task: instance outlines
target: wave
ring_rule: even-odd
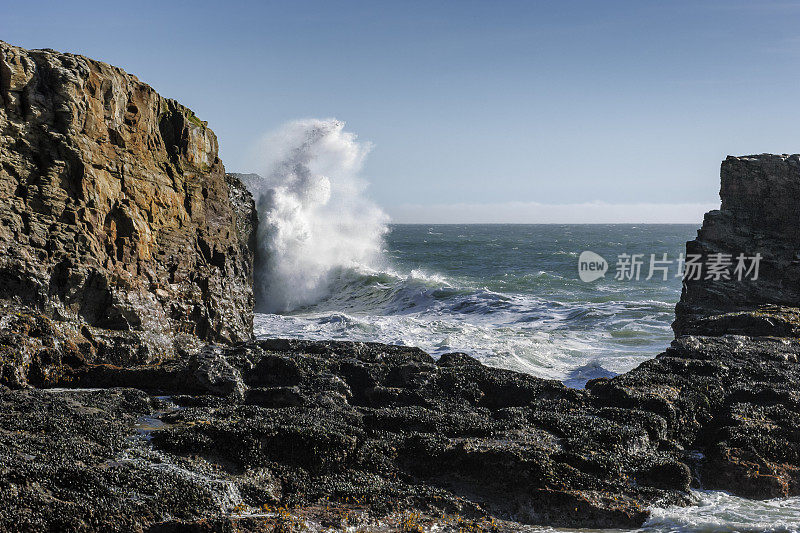
[[[598,240],[594,233],[575,235],[564,229],[500,226],[396,228],[388,233],[388,217],[365,197],[366,183],[358,176],[371,146],[345,130],[343,121],[317,119],[292,122],[265,138],[260,148],[259,178],[247,180],[259,210],[258,250],[260,266],[255,275],[257,334],[301,338],[333,338],[417,345],[435,355],[451,351],[465,351],[488,363],[581,386],[587,379],[629,369],[670,342],[672,306],[664,300],[676,291],[647,285],[625,287],[605,281],[586,285],[575,278],[573,254]]]
[[[650,518],[640,531],[645,532],[670,531],[675,532],[699,532],[738,533],[753,532],[796,533],[800,531],[800,498],[791,498],[760,501],[750,500],[734,496],[724,492],[712,491],[696,491],[699,500],[696,506],[684,507],[652,508]]]
[[[487,364],[517,370],[580,387],[589,379],[608,376],[629,369],[654,353],[646,348],[662,349],[672,336],[665,318],[671,311],[667,306],[662,316],[642,306],[623,301],[606,301],[599,304],[583,300],[561,301],[537,295],[550,280],[534,280],[527,293],[507,293],[493,290],[467,280],[418,270],[377,269],[359,266],[333,269],[329,278],[329,297],[284,314],[261,314],[256,317],[256,334],[321,339],[329,338],[419,346],[434,355],[460,350],[477,357]]]
[[[291,122],[264,139],[259,150],[260,179],[250,180],[246,184],[256,200],[259,215],[258,248],[262,266],[255,276],[256,302],[258,310],[265,312],[287,312],[319,301],[330,295],[332,278],[339,269],[361,266],[378,266],[382,261],[383,236],[387,230],[388,217],[364,196],[366,183],[357,176],[371,147],[370,143],[359,142],[354,134],[344,131],[345,123],[333,119],[323,120],[314,119]]]
[[[331,271],[329,279],[330,294],[324,299],[296,310],[301,313],[327,311],[332,312],[341,311],[365,314],[394,315],[415,313],[489,314],[503,308],[511,308],[513,297],[481,287],[475,286],[464,280],[457,280],[438,274],[416,269],[403,273],[393,269],[374,269],[362,266],[346,268],[336,268]]]

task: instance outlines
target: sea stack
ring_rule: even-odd
[[[758,271],[742,277],[731,275],[730,279],[707,279],[707,273],[685,281],[673,328],[678,336],[685,334],[717,335],[726,334],[797,337],[800,333],[800,205],[800,155],[763,154],[726,158],[721,164],[721,209],[707,213],[696,239],[687,243],[687,255],[696,254],[707,260],[713,253],[728,256],[735,264],[737,256],[760,257]]]

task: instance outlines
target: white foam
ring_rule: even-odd
[[[377,301],[378,312],[365,312],[358,306],[351,305],[352,311],[346,309],[348,301],[326,302],[325,309],[304,312],[298,315],[255,314],[255,332],[258,337],[279,336],[314,339],[330,338],[418,346],[434,355],[455,351],[464,351],[490,365],[525,372],[539,377],[562,380],[571,386],[582,387],[586,380],[628,370],[653,355],[646,352],[633,356],[609,345],[609,333],[597,330],[577,331],[560,328],[556,317],[545,317],[528,324],[517,324],[517,311],[481,313],[481,307],[487,305],[472,294],[463,299],[477,308],[475,313],[451,313],[451,297],[440,302],[426,293],[400,292],[383,301]],[[388,307],[391,313],[381,312]]]
[[[701,532],[762,532],[789,533],[800,532],[800,498],[777,499],[764,501],[749,500],[718,491],[697,491],[699,501],[697,505],[686,507],[670,507],[665,509],[651,508],[651,516],[642,529],[644,531]]]
[[[264,261],[264,268],[256,274],[257,301],[262,312],[284,312],[317,302],[328,294],[331,273],[337,269],[364,266],[376,268],[381,261],[382,239],[387,230],[388,217],[364,196],[365,182],[357,176],[371,147],[369,143],[359,142],[354,134],[344,131],[345,123],[333,119],[323,120],[312,119],[292,122],[264,138],[260,146],[258,168],[263,179],[246,183],[256,199],[259,216],[258,246]]]

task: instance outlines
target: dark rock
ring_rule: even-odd
[[[187,381],[195,386],[197,390],[212,394],[224,396],[233,396],[238,399],[243,398],[244,388],[240,371],[229,363],[222,353],[220,347],[206,346],[200,353],[195,355],[189,363],[190,373]]]
[[[648,410],[658,415],[666,424],[663,439],[681,449],[699,452],[704,458],[696,463],[699,474],[696,483],[706,488],[725,490],[744,497],[763,498],[794,496],[799,494],[800,438],[800,392],[796,386],[800,381],[800,339],[758,338],[726,335],[718,337],[681,337],[664,353],[615,379],[591,383],[587,387],[600,403]],[[694,462],[688,456],[683,460],[688,464]]]
[[[447,366],[480,366],[481,363],[473,357],[460,352],[453,352],[442,354],[435,364],[442,367]]]
[[[373,344],[270,340],[247,346],[249,359],[259,347],[264,354],[243,377],[247,385],[257,384],[245,394],[245,405],[226,404],[175,411],[164,418],[171,426],[154,433],[153,444],[168,453],[218,455],[244,472],[258,465],[271,465],[282,485],[285,501],[295,505],[311,505],[324,495],[340,501],[358,499],[376,507],[396,510],[408,505],[442,511],[458,510],[472,516],[488,514],[527,522],[575,525],[639,524],[646,515],[641,505],[656,501],[688,503],[689,468],[660,450],[651,413],[628,412],[626,417],[593,407],[590,396],[557,383],[487,367],[464,358],[466,364],[436,365],[418,351]],[[236,359],[237,347],[226,352]],[[265,374],[271,377],[265,388]]]
[[[558,383],[485,366],[469,358],[449,356],[440,366],[421,350],[364,343],[268,340],[225,349],[210,348],[184,361],[137,367],[88,365],[84,374],[76,373],[69,384],[148,388],[153,394],[178,393],[169,400],[150,399],[131,389],[102,389],[96,398],[104,398],[113,391],[141,398],[140,407],[119,421],[116,414],[97,413],[109,424],[131,425],[131,420],[151,420],[142,441],[132,440],[118,451],[126,456],[152,445],[161,471],[205,472],[186,496],[164,502],[120,525],[160,526],[179,516],[188,528],[209,517],[214,504],[205,498],[227,482],[227,493],[237,495],[244,510],[257,508],[267,501],[302,509],[359,502],[381,517],[413,508],[434,514],[457,513],[466,519],[507,519],[517,522],[580,526],[636,526],[647,517],[647,504],[688,504],[688,467],[666,442],[667,422],[649,411],[606,406],[589,392],[569,389]],[[107,482],[115,490],[127,490],[123,481],[108,481],[90,468],[84,480],[71,480],[71,499]],[[83,496],[82,506],[61,511],[66,529],[72,528],[91,505],[93,496]],[[62,416],[81,408],[88,392],[49,393],[70,399]],[[15,489],[22,506],[40,495],[40,486],[30,485]],[[103,503],[121,513],[131,508],[119,496]],[[36,412],[8,405],[7,410],[22,420]],[[146,470],[156,492],[171,485]],[[48,446],[42,446],[45,464],[58,463]],[[54,517],[33,512],[35,523],[49,523]],[[220,511],[230,513],[231,504],[217,501]],[[9,516],[22,511],[9,501]],[[105,438],[107,428],[91,438]],[[22,472],[16,462],[9,472]]]
[[[251,405],[256,405],[269,408],[292,407],[303,405],[303,398],[298,387],[281,386],[281,387],[255,388],[248,390],[245,396],[245,403]]]
[[[134,412],[152,413],[163,426],[148,430],[147,438],[162,462],[196,472],[213,467],[224,473],[248,510],[259,507],[265,498],[298,509],[357,501],[383,517],[410,507],[435,514],[455,512],[471,520],[483,517],[561,526],[634,527],[647,518],[646,506],[690,503],[689,485],[719,488],[755,498],[796,494],[800,439],[796,434],[800,401],[796,389],[800,341],[772,338],[686,337],[676,340],[666,352],[621,377],[591,381],[584,391],[566,388],[560,383],[484,366],[464,358],[451,357],[437,365],[423,352],[375,344],[273,340],[206,350],[182,362],[133,368],[89,365],[87,375],[76,375],[77,383],[104,386],[133,385],[181,394],[172,400],[183,407],[164,410],[157,401]],[[212,504],[207,501],[191,512],[181,511],[188,502],[182,498],[138,518],[142,524],[159,524],[180,512],[189,525],[204,519]],[[41,491],[35,484],[15,489],[25,503]],[[84,481],[69,482],[83,492],[83,483],[121,485],[91,476]],[[8,405],[6,411],[24,419],[33,411]],[[34,513],[32,520],[45,523],[56,518]],[[44,445],[45,464],[58,461]],[[8,472],[20,472],[15,462]]]
[[[724,489],[745,497],[760,498],[800,495],[800,444],[797,429],[800,418],[800,371],[797,363],[800,356],[800,235],[796,230],[800,217],[800,155],[763,155],[727,158],[721,166],[721,210],[708,213],[696,239],[687,244],[687,252],[707,257],[713,253],[762,255],[757,278],[685,279],[673,329],[679,337],[665,353],[625,375],[605,383],[592,384],[591,389],[608,399],[650,405],[655,412],[665,413],[669,437],[681,446],[702,452],[703,458],[698,465],[699,483],[708,488]]]
[[[731,268],[730,279],[708,279],[705,270],[699,279],[685,279],[680,303],[676,306],[676,319],[673,325],[676,334],[711,335],[732,334],[762,336],[798,336],[800,325],[798,305],[800,297],[800,234],[796,231],[800,220],[798,201],[800,195],[800,155],[761,155],[726,158],[721,167],[721,210],[708,212],[696,239],[687,243],[687,254],[697,254],[707,260],[711,254],[728,254],[735,265],[738,254],[748,256],[761,255],[757,280],[751,275],[739,280]]]

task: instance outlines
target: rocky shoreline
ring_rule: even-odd
[[[727,159],[722,166],[722,210],[709,213],[687,253],[763,253],[759,280],[688,280],[676,310],[676,339],[666,351],[624,375],[590,381],[582,391],[557,382],[485,366],[465,353],[447,354],[436,360],[419,349],[367,343],[251,339],[257,220],[253,199],[235,175],[225,174],[213,132],[189,110],[117,68],[86,58],[47,50],[31,51],[0,43],[0,259],[0,529],[78,531],[286,531],[344,529],[369,531],[472,530],[514,531],[528,523],[572,527],[637,527],[647,519],[649,507],[693,504],[692,488],[721,489],[752,499],[800,495],[800,344],[797,334],[800,275],[795,228],[800,211],[800,156],[761,155]]]

